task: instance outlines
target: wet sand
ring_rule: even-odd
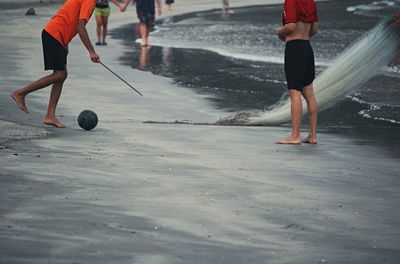
[[[33,8],[46,6],[51,5],[56,5],[64,1],[62,0],[17,0],[19,1],[11,0],[0,0],[0,8],[4,10],[9,9],[14,9],[27,8],[26,10],[29,8],[33,7]]]
[[[51,7],[45,7],[37,18],[20,18],[24,23],[3,24],[0,29],[9,38],[0,40],[0,129],[0,263],[242,263],[400,263],[399,196],[398,192],[400,164],[390,151],[371,146],[367,140],[357,140],[321,133],[318,146],[282,146],[272,143],[290,132],[286,127],[225,127],[142,123],[149,120],[167,121],[184,120],[195,122],[213,122],[227,114],[213,108],[203,95],[178,87],[169,79],[120,65],[119,58],[128,50],[120,41],[109,39],[109,46],[96,48],[104,62],[144,94],[142,98],[99,65],[92,64],[78,38],[70,45],[69,76],[62,95],[58,112],[67,129],[53,129],[40,123],[46,108],[49,92],[48,88],[26,98],[31,114],[22,114],[8,96],[10,91],[43,75],[40,36],[41,27],[51,15]],[[93,109],[100,119],[97,129],[88,132],[80,129],[75,119],[83,109]],[[220,1],[191,1],[172,6],[177,14],[192,10],[203,10],[212,2],[212,7],[220,8]],[[112,14],[109,26],[116,27],[136,20],[132,6],[127,14]],[[238,4],[256,4],[265,1],[237,1]],[[94,41],[94,24],[92,19],[90,26],[91,37]]]

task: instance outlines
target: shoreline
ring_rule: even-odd
[[[247,105],[243,106],[245,99],[243,98],[237,102],[232,99],[229,94],[218,93],[211,90],[214,86],[212,82],[203,84],[201,77],[197,82],[187,80],[197,78],[192,74],[202,75],[202,71],[195,66],[190,71],[191,65],[196,65],[196,59],[178,59],[181,58],[207,58],[206,61],[219,61],[219,66],[216,68],[209,66],[210,70],[203,75],[207,76],[214,72],[218,72],[218,67],[229,68],[238,67],[242,63],[229,64],[232,60],[241,61],[240,59],[234,59],[208,50],[192,48],[178,48],[153,45],[146,56],[152,60],[149,67],[145,66],[141,66],[142,55],[143,51],[138,46],[133,35],[127,35],[128,29],[133,28],[138,24],[132,23],[114,29],[110,32],[112,38],[122,41],[128,52],[126,55],[120,57],[121,64],[134,68],[134,69],[173,79],[175,83],[201,94],[211,95],[211,103],[213,107],[219,110],[228,112],[228,115],[233,115],[241,111],[246,111],[250,109],[261,109],[267,104],[273,104],[281,98],[281,90],[276,87],[272,87],[267,86],[267,90],[276,90],[276,94],[269,94],[268,100],[255,105],[254,98],[249,102],[253,105]],[[368,142],[373,146],[383,149],[395,157],[400,157],[400,150],[397,143],[399,138],[394,131],[396,130],[394,125],[383,123],[374,123],[365,127],[352,127],[347,123],[337,126],[335,122],[322,121],[319,128],[319,133],[326,133],[351,139],[357,142]],[[178,23],[183,20],[196,17],[197,12],[174,16],[174,23]],[[320,113],[321,119],[331,119],[339,121],[332,117],[336,111],[343,112],[342,108],[337,107],[328,113]],[[260,67],[269,71],[276,72],[276,68],[272,68],[273,64],[261,62],[253,62],[254,64],[259,63]],[[170,63],[156,59],[158,58],[165,57],[165,53],[169,57]],[[218,86],[218,91],[229,88],[229,82],[222,86]],[[213,13],[216,9],[200,12],[203,13]],[[290,124],[284,124],[278,127],[288,128]],[[168,65],[169,69],[165,70],[163,65]],[[204,84],[209,90],[201,88]],[[303,130],[307,130],[307,126],[303,125]],[[172,123],[179,120],[168,120]],[[163,120],[147,120],[158,122]],[[303,120],[303,124],[307,124],[307,120]],[[246,8],[251,8],[255,6],[246,6]],[[220,81],[217,85],[223,85]],[[363,121],[365,124],[370,121]],[[202,60],[198,60],[200,65]],[[247,63],[243,63],[244,68]],[[357,113],[357,109],[352,109]],[[251,96],[249,93],[244,95]],[[367,132],[362,129],[366,128]]]
[[[210,0],[206,0],[199,4],[193,5],[188,4],[180,5],[174,5],[173,13],[164,10],[161,20],[166,19],[171,16],[183,16],[191,14],[189,13],[202,12],[220,9],[222,8],[220,1]],[[13,0],[0,0],[0,7],[6,11],[9,10],[24,10],[24,8],[36,7],[39,8],[51,8],[54,6],[63,2],[63,0],[23,0],[17,3]],[[20,126],[21,130],[27,125],[32,127],[34,129],[39,126],[40,127],[43,125],[39,118],[35,118],[36,124],[27,121],[27,116],[22,118],[17,115],[3,115],[0,111],[0,121],[6,121],[0,125],[5,129],[13,122],[17,127]],[[125,14],[117,13],[120,17],[115,21],[109,24],[109,32],[112,32],[116,28],[120,26],[126,25],[126,19],[128,15],[133,16],[134,23],[138,22],[134,8],[131,6]],[[271,5],[280,3],[280,0],[268,0],[268,4],[263,0],[253,0],[249,1],[243,0],[238,0],[231,4],[231,8],[243,7],[244,6]],[[88,28],[92,27],[90,31],[94,32],[94,23],[92,18],[90,23],[88,23]],[[9,100],[5,100],[3,104],[8,108],[13,105],[14,102],[9,103]],[[8,141],[11,139],[2,140],[0,137],[0,144],[4,144],[4,141]],[[94,34],[90,33],[89,33],[94,44]],[[45,130],[52,130],[52,127],[45,126]],[[34,37],[37,41],[40,35],[36,34]],[[36,102],[32,102],[36,110]],[[18,134],[24,134],[23,129]],[[43,63],[39,58],[38,62]],[[325,2],[330,0],[321,0]],[[21,12],[21,17],[25,17],[22,14]],[[76,38],[73,42],[77,42]],[[23,140],[21,137],[19,140]]]

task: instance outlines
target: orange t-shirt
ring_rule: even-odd
[[[77,28],[79,20],[84,20],[88,21],[92,14],[97,0],[67,0],[62,6],[59,10],[52,18],[44,28],[45,32],[46,31],[57,40],[65,47],[67,47],[69,42],[77,35]]]

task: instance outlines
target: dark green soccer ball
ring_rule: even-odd
[[[85,110],[81,112],[78,117],[78,123],[80,127],[86,130],[91,130],[96,127],[96,126],[98,122],[98,118],[95,112],[94,112],[90,110]]]

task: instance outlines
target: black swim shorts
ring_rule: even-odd
[[[315,78],[315,69],[314,54],[309,40],[293,40],[286,43],[285,54],[285,74],[287,82],[288,89],[294,89],[300,91],[306,86],[311,84]]]
[[[138,11],[137,14],[137,16],[140,22],[141,23],[145,24],[149,26],[153,26],[155,21],[155,14],[153,13],[141,11]]]
[[[42,41],[44,60],[45,70],[57,70],[61,71],[66,70],[67,58],[67,52],[60,42],[59,42],[46,31],[44,29],[42,32]]]

